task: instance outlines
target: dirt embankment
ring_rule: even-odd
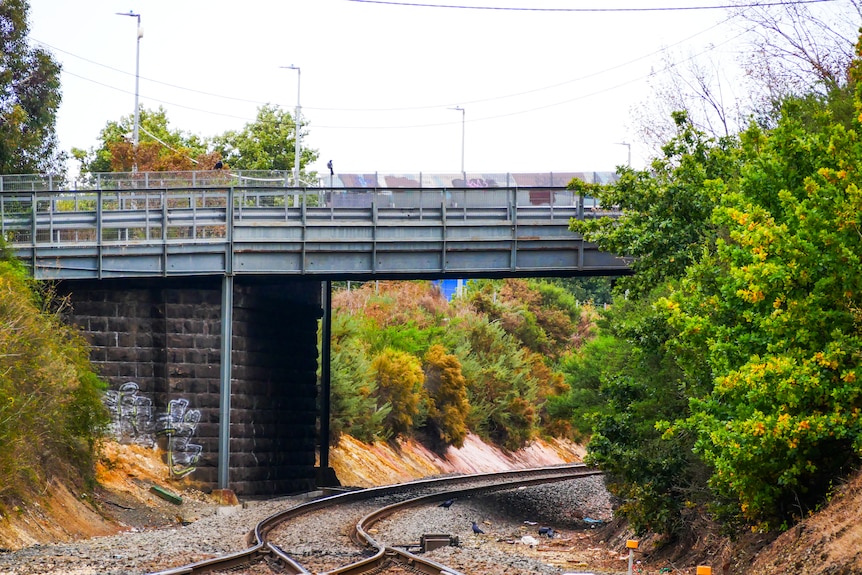
[[[580,462],[585,454],[584,448],[573,443],[559,440],[547,441],[538,440],[518,452],[507,452],[483,442],[475,435],[469,434],[462,448],[449,447],[443,454],[436,454],[415,440],[405,440],[394,445],[389,443],[364,444],[348,436],[343,436],[338,446],[330,451],[330,463],[341,483],[346,486],[366,487],[398,483],[435,475],[455,473],[467,474]]]
[[[92,491],[56,481],[40,488],[41,498],[38,503],[26,505],[11,503],[0,515],[0,549],[18,549],[36,544],[44,544],[112,534],[123,531],[165,527],[194,521],[218,504],[195,484],[193,477],[177,482],[170,479],[160,451],[144,447],[105,442],[96,471],[98,487]],[[346,435],[341,444],[330,452],[330,463],[343,485],[363,487],[396,483],[445,473],[474,473],[579,461],[584,449],[567,442],[536,442],[520,452],[507,453],[483,443],[476,436],[470,436],[462,449],[450,449],[443,455],[436,455],[417,442],[410,440],[395,445],[382,443],[367,446]],[[181,496],[184,502],[178,506],[153,493],[153,485]]]

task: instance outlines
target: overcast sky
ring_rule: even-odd
[[[424,4],[450,4],[450,8],[350,0],[82,0],[31,0],[31,41],[50,50],[62,64],[63,103],[56,123],[62,149],[94,147],[102,127],[134,111],[136,36],[136,18],[115,13],[140,13],[143,37],[140,41],[140,103],[147,108],[165,107],[171,127],[209,137],[254,121],[258,107],[270,102],[294,113],[298,95],[309,133],[303,144],[321,152],[313,168],[323,172],[331,159],[337,172],[460,172],[463,128],[464,169],[469,172],[606,171],[626,162],[630,142],[633,166],[643,167],[645,152],[632,129],[632,108],[649,97],[647,77],[665,66],[664,47],[677,57],[704,53],[733,67],[741,25],[724,9],[690,10],[606,11],[625,7],[677,8],[726,4],[723,0],[428,0]],[[561,11],[599,7],[605,11]]]

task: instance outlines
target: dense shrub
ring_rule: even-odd
[[[88,348],[75,330],[63,324],[49,292],[38,292],[36,284],[27,279],[25,271],[13,262],[3,259],[0,263],[0,497],[27,496],[16,492],[19,486],[45,483],[51,475],[65,473],[86,478],[91,477],[96,443],[107,421],[107,415],[101,400],[104,385],[90,368]]]
[[[469,431],[514,450],[540,434],[568,436],[572,428],[564,411],[551,409],[569,386],[556,366],[557,359],[569,353],[589,334],[594,312],[579,306],[572,295],[560,286],[537,280],[470,281],[466,296],[448,302],[430,281],[345,283],[333,295],[332,372],[332,442],[345,432],[366,441],[409,435],[421,431],[441,446],[461,444]],[[420,365],[426,381],[420,387],[414,387],[414,366]]]
[[[423,386],[424,376],[419,358],[403,351],[386,348],[371,361],[372,376],[376,384],[375,394],[378,408],[387,408],[388,412],[384,418],[382,434],[388,437],[410,436],[415,428],[419,427],[424,423],[423,412],[427,409],[426,394]]]
[[[428,394],[428,419],[426,425],[443,444],[461,447],[468,433],[467,422],[470,407],[468,399],[466,379],[462,372],[460,362],[456,356],[445,353],[445,349],[440,344],[434,344],[425,355],[425,384]]]

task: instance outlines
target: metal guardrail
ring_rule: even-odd
[[[69,181],[66,176],[37,174],[0,175],[0,191],[118,190],[218,186],[227,187],[250,186],[363,189],[376,188],[498,188],[521,187],[564,187],[574,178],[593,183],[606,183],[616,180],[616,172],[602,172],[584,171],[576,172],[498,173],[471,172],[459,173],[386,173],[372,172],[325,175],[307,174],[297,187],[291,172],[286,170],[261,170],[247,171],[225,170],[205,170],[200,171],[148,172],[115,172],[90,174],[83,178]]]

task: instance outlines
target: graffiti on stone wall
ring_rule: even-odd
[[[185,399],[170,400],[167,412],[159,416],[157,426],[159,434],[165,435],[168,439],[168,445],[167,454],[170,471],[173,476],[184,476],[194,471],[202,451],[202,446],[191,443],[191,439],[201,418],[200,410],[188,409],[189,402]]]
[[[105,401],[111,415],[109,432],[122,443],[154,447],[161,438],[165,438],[167,461],[171,475],[175,477],[183,477],[194,471],[201,456],[202,446],[191,442],[201,417],[200,410],[189,409],[189,401],[185,399],[175,399],[170,401],[166,411],[158,413],[154,410],[151,399],[139,394],[139,385],[134,382],[126,382],[117,389],[107,391]]]
[[[126,382],[120,386],[118,390],[107,390],[105,401],[111,415],[111,422],[109,426],[109,433],[122,443],[142,445],[148,447],[155,445],[155,420],[153,414],[152,399],[138,395],[139,387],[136,382]]]

